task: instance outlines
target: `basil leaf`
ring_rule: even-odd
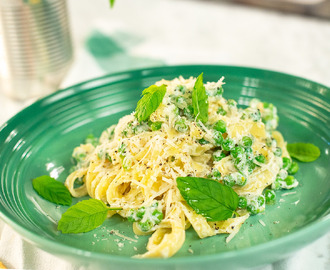
[[[292,144],[287,144],[287,149],[291,157],[295,158],[300,161],[305,162],[311,162],[316,160],[320,155],[320,149],[316,146],[310,143],[290,143]]]
[[[239,199],[237,194],[231,187],[223,185],[216,181],[208,179],[196,177],[178,177],[176,181],[177,181],[177,186],[182,196],[188,204],[190,206],[195,210],[197,214],[201,214],[203,216],[209,221],[216,221],[225,220],[233,216],[234,213],[238,206]]]
[[[115,1],[116,0],[109,0],[110,4],[110,7],[113,8]]]
[[[36,178],[32,180],[32,183],[33,187],[38,194],[45,199],[49,201],[57,204],[66,205],[71,205],[72,201],[72,198],[70,193],[68,189],[60,182],[49,176],[45,175]]]
[[[62,216],[58,224],[58,230],[60,230],[64,233],[79,233],[91,231],[101,225],[105,220],[109,209],[104,202],[96,199],[90,199],[88,200],[84,200],[70,207]]]
[[[138,101],[137,106],[135,112],[135,116],[139,122],[141,122],[147,120],[150,115],[158,108],[162,101],[166,92],[166,85],[159,86],[153,85],[151,85],[151,86],[143,90],[142,94],[142,98]]]
[[[193,111],[196,118],[204,123],[206,123],[208,119],[208,96],[207,96],[205,88],[203,84],[203,73],[202,73],[197,77],[192,94],[192,99]]]

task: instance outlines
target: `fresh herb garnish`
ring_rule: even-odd
[[[110,6],[112,8],[113,8],[115,1],[116,0],[109,0]]]
[[[142,98],[138,101],[137,106],[135,112],[135,116],[139,122],[146,121],[151,114],[158,108],[162,101],[166,92],[166,85],[159,86],[153,85],[151,85],[151,86],[143,90],[142,94]]]
[[[105,203],[99,200],[95,199],[88,199],[80,202],[70,207],[62,216],[58,224],[58,230],[60,230],[64,233],[81,233],[90,231],[96,228],[101,225],[106,220],[107,214],[109,210],[120,210],[123,208],[112,208],[108,207]]]
[[[70,193],[68,189],[60,182],[49,176],[45,175],[36,178],[32,180],[33,187],[40,196],[49,201],[57,204],[66,205],[71,205],[72,202],[72,198]]]
[[[202,73],[197,77],[192,93],[192,99],[193,111],[195,116],[197,120],[199,120],[204,123],[206,123],[208,119],[208,96],[207,96],[205,88],[203,84],[203,73]]]
[[[300,161],[305,162],[311,162],[316,160],[320,155],[320,149],[316,146],[310,143],[290,143],[292,144],[287,144],[287,149],[291,157],[295,158]]]
[[[225,220],[233,216],[238,206],[239,198],[237,194],[231,187],[222,185],[222,184],[216,181],[208,179],[196,177],[178,177],[176,181],[177,181],[177,186],[182,196],[188,204],[190,206],[195,210],[197,214],[201,214],[203,216],[209,221],[216,221]]]

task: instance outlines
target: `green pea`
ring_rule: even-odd
[[[248,165],[246,161],[244,161],[240,158],[236,158],[234,162],[234,165],[236,169],[240,172],[244,172],[247,169]]]
[[[222,120],[220,120],[216,122],[214,126],[214,129],[221,132],[221,133],[225,133],[226,131],[226,122]]]
[[[153,218],[154,216],[154,220],[156,225],[160,223],[163,218],[163,213],[160,211],[156,209],[156,211],[155,209],[152,213]]]
[[[276,147],[275,152],[274,150],[274,155],[280,157],[282,156],[282,149],[280,147]]]
[[[144,206],[142,207],[140,207],[137,211],[136,216],[140,219],[142,219],[144,215],[146,210]]]
[[[152,131],[156,131],[160,129],[161,129],[162,123],[161,121],[151,122],[150,120],[148,123]]]
[[[181,118],[175,121],[175,128],[178,132],[182,132],[182,133],[187,131],[188,129],[188,127],[184,118]]]
[[[299,167],[298,163],[294,162],[292,162],[292,163],[288,170],[288,173],[292,175],[298,172],[299,168]]]
[[[138,225],[140,227],[141,231],[146,232],[150,231],[152,228],[154,224],[149,220],[148,220],[144,222],[139,222]]]
[[[266,203],[269,204],[274,203],[275,199],[276,199],[276,195],[274,190],[268,189],[266,190],[265,191],[265,196],[264,194],[266,201]]]
[[[222,143],[221,145],[223,149],[223,150],[227,151],[231,151],[235,146],[235,144],[233,140],[231,139],[225,139]]]
[[[249,204],[248,206],[247,204],[247,208],[248,212],[252,215],[255,215],[259,213],[260,212],[257,206],[253,204]]]
[[[247,207],[247,199],[245,197],[239,196],[239,200],[238,205],[239,208],[243,209]]]
[[[135,222],[139,220],[141,220],[135,216],[135,214],[136,210],[132,209],[130,209],[127,219],[129,219],[127,220],[131,222]]]
[[[201,139],[199,139],[198,142],[202,145],[209,144],[209,141],[208,141],[203,138]]]
[[[257,200],[259,207],[262,207],[265,203],[265,197],[263,195],[259,195],[261,196],[258,196]]]
[[[242,142],[243,146],[247,148],[247,147],[251,147],[253,143],[252,139],[248,136],[244,136],[242,139]]]
[[[226,157],[226,154],[224,153],[220,150],[221,151],[217,151],[213,153],[213,159],[216,163],[217,162]]]
[[[235,179],[235,181],[236,185],[240,186],[244,186],[245,185],[247,180],[246,181],[246,177],[244,177],[241,173],[237,173]]]
[[[282,169],[288,170],[290,168],[291,164],[291,162],[290,158],[284,157],[282,159],[283,162]]]
[[[264,155],[261,154],[257,156],[256,155],[255,160],[260,163],[265,163],[266,161],[266,159]]]
[[[135,222],[138,220],[135,220],[132,216],[128,216],[127,219],[129,222]]]
[[[213,169],[211,174],[210,177],[212,179],[216,180],[220,180],[221,178],[221,174],[217,169]]]
[[[289,176],[283,180],[285,181],[287,186],[290,186],[294,184],[295,180],[294,176],[290,176],[292,175]]]
[[[225,184],[227,186],[231,187],[235,185],[235,182],[232,176],[230,175],[226,175],[223,179],[223,184]]]
[[[253,170],[255,169],[256,165],[252,160],[248,160],[250,161],[247,161],[248,169],[249,174],[252,174]]]
[[[276,178],[276,179],[272,185],[272,189],[277,190],[281,189],[282,187],[282,181],[284,181],[280,178]]]
[[[145,207],[142,207],[138,209],[130,209],[127,219],[131,222],[133,222],[140,221],[143,217],[145,213]]]
[[[238,146],[234,147],[231,151],[231,155],[235,158],[244,154],[245,150],[242,146]]]
[[[276,177],[280,179],[278,180],[284,180],[288,175],[287,171],[282,169],[281,171],[280,169],[279,175],[278,173]]]
[[[262,195],[258,197],[257,200],[252,200],[247,206],[247,210],[249,211],[251,215],[255,215],[264,211],[265,210],[264,206],[265,200],[263,196]],[[260,203],[262,203],[262,199],[260,198],[263,198],[263,204]]]
[[[215,140],[215,145],[217,146],[221,146],[224,140],[223,136],[222,136],[221,132],[216,131],[215,130],[214,135],[213,139]]]
[[[219,107],[217,111],[217,113],[223,116],[227,114],[227,112],[221,107]]]
[[[228,186],[239,185],[237,186],[242,186],[246,184],[246,179],[241,173],[237,172],[226,176],[223,179],[223,183]]]

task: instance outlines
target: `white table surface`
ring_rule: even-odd
[[[248,66],[276,70],[307,78],[330,86],[330,21],[321,20],[225,3],[219,1],[175,0],[118,0],[113,10],[108,9],[108,0],[68,0],[75,54],[74,62],[66,78],[61,84],[61,88],[108,73],[143,67],[178,64],[216,64]],[[38,249],[26,242],[0,220],[0,260],[10,267],[17,269],[78,269],[80,268]],[[330,233],[298,252],[288,259],[257,269],[268,270],[330,270]],[[95,58],[86,47],[86,43],[97,30],[110,38],[119,48],[117,52],[105,58]],[[34,100],[20,102],[11,100],[0,93],[0,125]]]

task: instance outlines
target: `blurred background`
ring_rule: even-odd
[[[262,68],[293,74],[330,86],[330,0],[324,0],[130,0],[116,0],[114,8],[110,8],[109,0],[0,0],[0,126],[20,110],[38,98],[58,89],[109,73],[147,67],[181,64],[212,64],[244,66]],[[330,269],[330,235],[327,235],[289,259],[261,269],[278,269]],[[0,221],[0,232],[20,244],[20,248],[32,250],[34,254],[38,254],[38,259],[32,256],[19,264],[24,268],[34,269],[35,263],[42,264],[44,260],[53,261],[63,269],[73,269],[68,265],[24,242]],[[7,261],[15,262],[22,259],[4,249]]]
[[[0,0],[0,106],[5,109],[0,112],[0,124],[36,98],[58,89],[105,74],[131,69],[164,65],[181,64],[216,64],[245,66],[270,69],[304,77],[330,86],[330,0],[156,0],[116,0],[114,8],[110,8],[109,0]]]

